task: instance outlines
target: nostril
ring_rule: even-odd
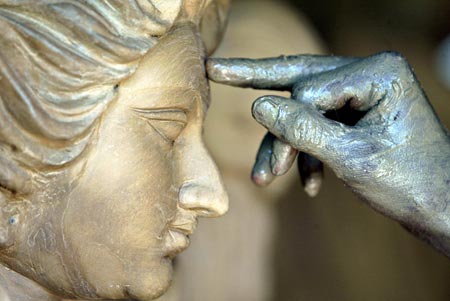
[[[205,217],[217,217],[222,215],[226,213],[228,209],[228,200],[225,193],[220,193],[216,190],[211,189],[202,185],[191,183],[186,183],[181,186],[179,193],[179,203],[180,207],[187,210],[191,210],[195,211],[198,216]]]
[[[191,209],[195,207],[198,202],[197,200],[201,198],[205,198],[206,196],[207,191],[205,191],[205,187],[200,186],[193,183],[185,183],[180,187],[179,192],[179,198],[180,204],[182,207],[186,207],[186,209]]]

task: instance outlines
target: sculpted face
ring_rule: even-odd
[[[2,261],[10,267],[54,292],[66,298],[128,299],[149,300],[157,297],[167,289],[172,275],[172,258],[189,246],[189,237],[195,229],[198,217],[215,217],[224,214],[228,208],[228,200],[216,167],[204,146],[202,139],[203,122],[209,103],[209,88],[204,69],[206,50],[197,26],[187,20],[181,20],[146,53],[134,74],[115,87],[116,96],[102,116],[98,127],[92,133],[85,154],[64,168],[40,174],[35,180],[39,187],[27,201],[3,206],[9,210],[7,215],[16,218],[9,226],[14,239],[2,256]]]
[[[199,216],[209,217],[222,215],[227,211],[228,202],[216,168],[202,143],[202,125],[209,101],[208,87],[202,66],[203,50],[193,29],[188,25],[172,30],[148,55],[135,75],[121,85],[118,100],[109,113],[105,116],[99,131],[99,138],[76,188],[64,197],[66,204],[62,221],[68,248],[76,258],[78,266],[83,268],[79,272],[86,282],[96,289],[97,294],[112,298],[123,294],[135,297],[148,297],[147,293],[158,294],[168,285],[171,275],[171,259],[189,245],[188,237],[194,230]]]

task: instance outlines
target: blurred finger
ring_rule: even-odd
[[[294,56],[284,56],[269,58],[256,59],[234,58],[209,58],[206,64],[206,68],[209,79],[216,82],[241,87],[248,87],[256,89],[265,89],[286,91],[290,91],[295,83],[303,77],[322,72],[332,70],[358,60],[357,58],[311,55],[296,55]]]
[[[298,151],[290,145],[276,138],[273,143],[273,150],[270,163],[271,165],[271,170],[274,175],[279,176],[285,174],[290,168],[293,164],[298,153]]]
[[[273,143],[276,137],[269,133],[267,133],[261,143],[260,148],[259,148],[254,166],[252,170],[251,178],[254,183],[259,186],[266,186],[272,182],[275,177],[272,173],[270,161],[273,150]]]
[[[298,156],[297,162],[302,184],[306,193],[311,197],[317,196],[320,190],[322,184],[323,178],[323,163],[319,160],[305,153],[300,152]]]

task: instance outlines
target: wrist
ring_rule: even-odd
[[[420,174],[416,175],[416,179],[420,179],[411,190],[411,194],[413,202],[416,206],[411,210],[412,213],[409,220],[402,222],[409,230],[431,244],[436,248],[448,256],[450,256],[450,143],[444,143],[437,146],[429,146],[430,151],[427,154],[426,164],[421,170]]]

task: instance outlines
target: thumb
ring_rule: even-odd
[[[288,143],[298,150],[305,152],[316,157],[322,161],[328,164],[337,160],[342,156],[339,149],[350,133],[351,129],[344,125],[335,121],[326,118],[316,109],[311,105],[298,102],[292,99],[276,96],[263,96],[255,101],[252,107],[252,113],[254,118],[270,132],[281,140]]]

